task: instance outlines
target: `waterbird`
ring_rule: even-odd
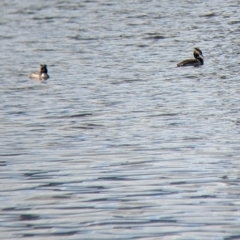
[[[46,79],[50,78],[48,74],[47,65],[45,64],[40,64],[40,71],[38,72],[31,73],[29,76],[29,78],[39,80],[48,80]]]
[[[187,59],[177,64],[177,67],[179,67],[192,66],[197,67],[201,65],[204,65],[204,58],[202,52],[199,48],[194,48],[193,55],[195,59]]]

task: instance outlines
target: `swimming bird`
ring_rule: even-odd
[[[43,64],[40,64],[40,71],[38,72],[31,73],[29,76],[29,78],[39,80],[48,80],[46,79],[50,78],[48,74],[47,65]]]
[[[194,48],[193,54],[195,58],[196,59],[188,59],[181,62],[177,64],[177,67],[179,67],[192,66],[197,67],[201,65],[204,65],[204,58],[202,52],[199,48]]]

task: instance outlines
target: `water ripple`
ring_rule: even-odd
[[[239,5],[232,0],[207,2],[171,1],[137,1],[119,2],[106,0],[100,1],[71,1],[66,2],[51,0],[47,2],[23,0],[14,2],[1,1],[0,38],[2,44],[0,112],[1,148],[0,174],[1,214],[0,223],[1,239],[35,238],[40,239],[81,239],[88,240],[111,239],[202,239],[239,239],[239,142],[239,41]],[[177,68],[176,63],[186,58],[191,58],[194,47],[202,48],[206,64],[199,68]],[[48,64],[50,79],[44,83],[28,79],[28,74],[42,63]]]

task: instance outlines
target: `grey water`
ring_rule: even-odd
[[[91,240],[134,239],[150,240],[161,239],[235,240],[240,238],[240,41],[240,0],[187,1],[141,0],[118,1],[110,0],[31,1],[1,0],[0,5],[0,36],[1,50],[0,73],[1,77],[0,98],[0,239],[72,239]],[[192,57],[193,47],[199,47],[203,52],[205,62],[203,67],[176,68],[179,61]],[[29,72],[37,71],[41,62],[48,65],[50,79],[44,82],[28,79]]]

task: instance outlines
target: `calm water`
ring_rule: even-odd
[[[1,239],[72,239],[91,240],[134,239],[152,240],[161,239],[235,240],[240,238],[240,79],[239,75],[240,65],[240,0],[186,1],[147,1],[135,0],[119,2],[110,0],[86,1],[35,1],[1,0],[0,5],[1,76],[0,97],[0,172],[0,225]],[[205,57],[205,66],[198,68],[176,68],[176,63],[192,56],[193,47],[200,47]],[[51,79],[45,83],[28,79],[28,73],[38,70],[40,63],[47,63]]]

